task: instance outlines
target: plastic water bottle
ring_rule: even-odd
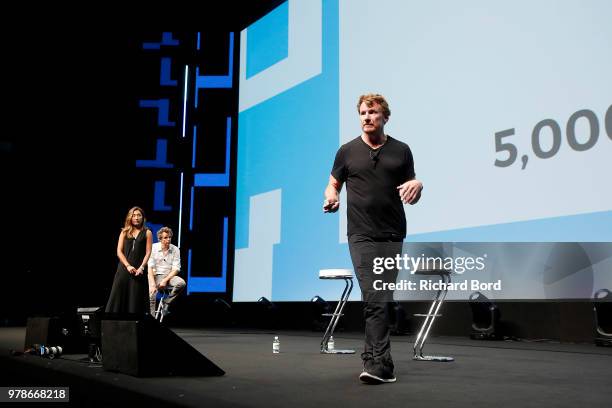
[[[333,351],[335,348],[335,344],[333,336],[330,336],[329,340],[328,341],[328,351]]]
[[[280,342],[278,336],[275,336],[273,342],[273,353],[276,354],[280,353]]]

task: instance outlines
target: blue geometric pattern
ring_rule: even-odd
[[[152,206],[154,215],[166,221],[163,225],[174,225],[175,221],[169,221],[168,215],[178,212],[178,227],[174,234],[178,245],[187,255],[185,265],[187,272],[187,293],[200,292],[225,292],[227,287],[227,270],[228,216],[224,216],[222,220],[213,219],[212,222],[223,221],[223,230],[222,245],[223,249],[221,271],[205,275],[217,275],[213,278],[206,278],[192,275],[193,256],[204,257],[207,252],[194,250],[193,245],[200,245],[192,238],[184,239],[184,229],[197,233],[198,225],[194,223],[194,211],[202,211],[194,207],[195,188],[218,187],[229,188],[229,179],[232,117],[227,117],[226,146],[225,151],[226,157],[224,173],[197,173],[196,160],[196,151],[198,140],[198,127],[195,118],[200,118],[196,111],[198,94],[200,89],[221,88],[232,88],[233,75],[234,33],[229,33],[228,64],[228,75],[199,75],[200,69],[197,63],[185,64],[181,87],[181,96],[177,91],[175,98],[145,99],[139,101],[139,107],[157,109],[156,124],[158,128],[169,128],[176,127],[176,123],[173,119],[179,109],[171,109],[175,104],[182,103],[182,108],[179,113],[182,117],[182,132],[165,129],[162,133],[166,138],[156,138],[155,158],[135,161],[136,167],[154,169],[170,169],[173,176],[180,175],[178,200],[170,186],[175,187],[174,177],[165,177],[160,180],[159,171],[154,171]],[[173,57],[165,55],[164,47],[175,47],[180,44],[179,40],[174,38],[172,32],[163,32],[161,42],[143,42],[142,50],[162,50],[159,54],[159,87],[179,87],[179,81],[176,77],[181,73],[182,69],[173,68]],[[190,137],[186,133],[187,126],[192,126],[192,143],[191,162],[184,163],[177,154],[181,149],[177,142],[182,138]],[[173,55],[193,55],[193,50],[182,49],[173,51]],[[189,221],[183,225],[183,210],[189,211]],[[183,200],[185,193],[189,194],[190,201],[184,209]],[[154,234],[163,224],[150,223]],[[197,51],[200,50],[201,33],[197,33]],[[211,217],[203,214],[201,218],[208,225]],[[168,160],[169,142],[171,145],[172,163]],[[189,70],[196,66],[195,75],[190,77]],[[187,100],[194,94],[193,101]],[[197,113],[190,118],[191,112]],[[167,92],[161,94],[167,96]],[[170,191],[171,196],[166,195]]]
[[[156,158],[153,160],[136,160],[136,167],[143,168],[174,168],[173,164],[167,162],[167,145],[168,141],[165,139],[158,139],[156,146]]]
[[[222,268],[220,277],[197,277],[191,276],[191,268],[192,250],[189,248],[188,255],[188,277],[187,293],[201,292],[218,293],[224,293],[227,289],[227,274],[228,232],[228,217],[224,217],[223,224],[223,235],[222,258]]]
[[[200,88],[201,89],[212,88],[232,88],[233,68],[234,38],[234,34],[232,31],[229,35],[228,65],[229,67],[227,75],[199,75],[199,67],[196,67],[196,80],[195,84],[196,90],[196,96]],[[197,106],[197,99],[196,101],[196,108]]]
[[[188,248],[187,278],[187,293],[202,292],[214,293],[219,292],[224,293],[227,289],[227,262],[228,228],[228,217],[224,217],[223,223],[222,268],[220,277],[204,277],[192,275],[192,248]],[[230,184],[231,136],[232,117],[226,117],[225,169],[224,173],[193,173],[193,184],[190,188],[190,207],[189,230],[194,231],[194,199],[196,188],[218,187],[229,188]],[[195,90],[194,109],[198,109],[198,97],[201,89],[218,89],[231,88],[233,79],[234,49],[234,34],[232,31],[229,35],[228,64],[228,75],[200,75],[200,69],[196,65],[196,73],[194,83]],[[191,166],[196,168],[196,150],[198,138],[198,128],[194,123],[193,132]],[[198,33],[197,42],[197,49],[200,49],[200,33]]]
[[[171,68],[172,58],[165,57],[161,59],[160,81],[160,85],[165,86],[177,86],[177,80],[171,80]]]
[[[224,173],[196,173],[194,176],[194,186],[199,187],[229,187],[230,154],[231,148],[231,117],[227,117],[226,124],[226,134],[225,169]]]
[[[247,68],[246,75],[247,79],[266,69],[272,65],[288,56],[288,2],[285,2],[249,27],[249,37],[247,53]]]
[[[142,48],[146,50],[159,50],[162,45],[169,46],[179,46],[179,41],[173,38],[172,32],[163,32],[162,37],[162,41],[157,43],[147,42],[143,43]]]
[[[166,181],[156,181],[154,186],[154,203],[153,207],[154,211],[171,211],[172,207],[165,204],[165,193]]]
[[[158,126],[167,126],[171,127],[177,124],[173,121],[169,121],[169,108],[170,104],[169,99],[164,98],[156,100],[141,100],[138,105],[143,108],[153,108],[158,109]]]
[[[327,299],[337,298],[340,291],[333,285],[318,285],[317,273],[319,269],[351,267],[347,246],[338,243],[339,219],[337,215],[323,215],[321,208],[323,190],[327,181],[335,153],[338,148],[339,115],[338,36],[338,0],[322,0],[322,73],[302,82],[239,113],[236,213],[236,262],[234,282],[253,274],[257,275],[259,266],[240,262],[260,239],[270,243],[276,241],[267,237],[250,237],[250,226],[257,221],[252,219],[249,210],[252,198],[280,189],[282,205],[279,216],[281,226],[280,243],[274,245],[270,287],[273,299],[277,301],[310,299],[316,293]],[[242,298],[233,300],[256,300],[258,295],[253,293],[248,299]],[[311,114],[314,106],[317,113],[314,118]],[[315,7],[318,2],[311,2],[308,6]],[[313,281],[317,291],[313,293]]]

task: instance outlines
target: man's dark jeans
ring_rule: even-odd
[[[357,234],[349,236],[349,250],[356,275],[358,279],[364,304],[365,334],[365,345],[363,354],[364,366],[367,371],[384,369],[393,372],[394,367],[390,351],[390,338],[388,308],[388,303],[393,300],[393,291],[387,290],[374,290],[374,282],[380,280],[386,283],[396,282],[398,271],[395,267],[380,274],[375,274],[373,270],[374,258],[381,257],[394,257],[402,252],[402,243],[403,239],[396,236],[380,237],[373,237]],[[381,281],[375,286],[381,287]]]

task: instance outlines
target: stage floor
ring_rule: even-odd
[[[335,336],[337,348],[352,348],[358,351],[353,355],[323,355],[318,352],[322,333],[306,332],[268,332],[248,330],[172,329],[180,336],[226,372],[224,377],[170,377],[140,378],[104,371],[100,365],[79,361],[82,356],[75,355],[53,360],[32,356],[10,356],[9,349],[22,350],[26,328],[0,328],[0,361],[2,386],[44,385],[49,386],[69,385],[74,406],[106,407],[136,403],[157,406],[260,407],[363,407],[367,406],[394,407],[573,407],[607,407],[612,399],[612,348],[604,348],[589,344],[562,344],[547,342],[492,342],[453,337],[432,337],[425,348],[425,354],[454,356],[455,361],[448,363],[412,361],[412,336],[392,336],[392,353],[395,360],[397,383],[376,386],[360,384],[358,377],[362,368],[359,354],[363,342],[361,333],[340,333]],[[272,354],[273,335],[278,335],[281,343],[281,354]],[[170,351],[159,360],[172,357]]]

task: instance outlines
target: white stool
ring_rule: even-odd
[[[442,269],[423,269],[421,270],[416,270],[414,275],[436,276],[436,275],[441,277],[444,284],[444,289],[439,289],[431,305],[427,314],[415,314],[414,316],[426,317],[425,318],[414,344],[413,351],[414,352],[413,359],[419,361],[425,361],[448,362],[454,361],[454,357],[434,356],[423,356],[423,347],[436,316],[440,316],[438,312],[447,294],[447,284],[451,282],[451,271]]]
[[[351,293],[353,286],[353,272],[349,269],[323,269],[319,271],[319,279],[343,279],[345,282],[345,287],[334,312],[335,313],[325,314],[322,316],[331,316],[331,318],[324,335],[321,344],[321,353],[330,354],[354,354],[355,350],[343,349],[338,349],[328,350],[328,343],[329,339],[333,334],[339,319]]]

